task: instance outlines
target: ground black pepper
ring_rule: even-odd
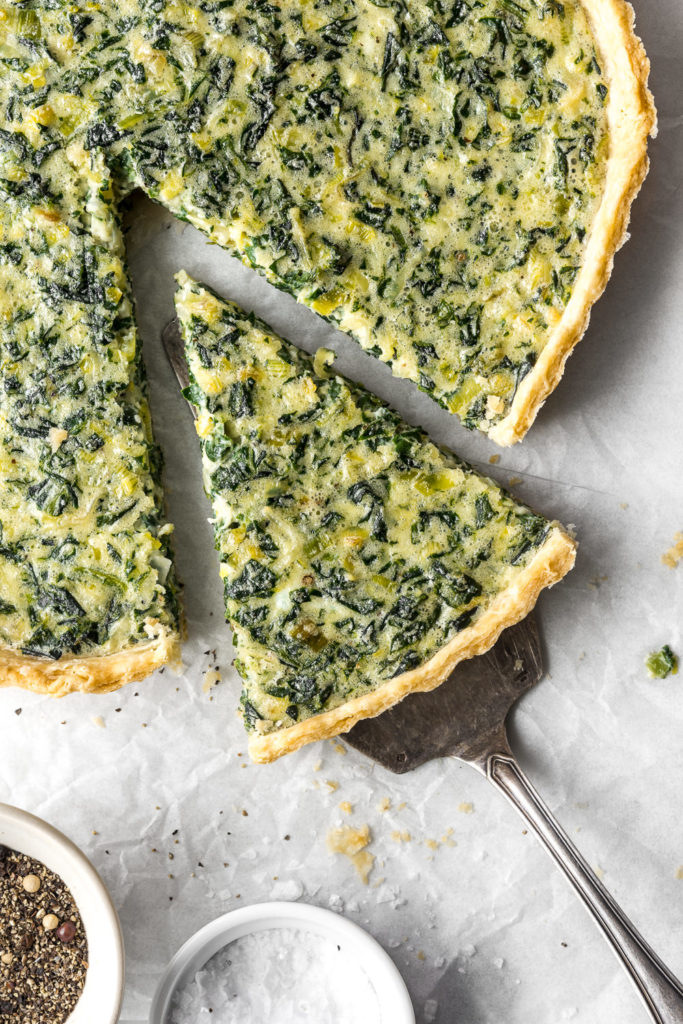
[[[62,879],[36,860],[0,845],[0,1024],[64,1024],[82,994],[87,968],[87,943],[82,920],[72,896]],[[27,876],[34,876],[41,882],[36,892],[29,891],[35,884],[24,885]],[[59,927],[51,927],[53,917],[57,919]]]

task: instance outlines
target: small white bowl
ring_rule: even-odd
[[[211,922],[194,934],[174,956],[161,979],[153,1000],[148,1024],[167,1024],[167,1017],[175,992],[190,981],[201,967],[216,953],[229,943],[250,933],[280,928],[291,928],[307,931],[333,939],[358,961],[359,967],[367,974],[375,990],[382,1013],[382,1024],[415,1024],[414,1010],[403,978],[391,959],[378,942],[355,923],[328,910],[307,904],[280,902],[269,902],[244,907],[226,914]]]
[[[68,1024],[116,1024],[120,1011],[124,985],[124,947],[118,918],[107,889],[87,857],[67,837],[38,817],[12,806],[0,802],[0,844],[40,861],[63,880],[70,890],[82,918],[88,943],[88,968],[83,992],[68,1020]]]

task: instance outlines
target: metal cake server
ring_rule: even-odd
[[[394,773],[408,772],[435,758],[453,756],[471,765],[488,779],[518,810],[573,886],[629,974],[653,1020],[659,1024],[683,1024],[683,987],[640,935],[568,837],[518,765],[508,743],[506,722],[516,701],[539,681],[543,673],[540,641],[533,613],[520,623],[506,630],[493,648],[483,655],[461,663],[446,682],[431,692],[411,694],[399,704],[375,718],[360,722],[344,737],[348,743]],[[162,333],[164,348],[182,389],[188,385],[189,377],[177,320],[170,322]]]
[[[543,673],[540,643],[534,617],[531,613],[524,621],[506,630],[489,652],[460,664],[445,683],[429,693],[411,695],[378,717],[360,722],[345,736],[347,742],[393,772],[405,773],[436,757],[453,756],[471,765],[488,779],[518,810],[573,886],[632,979],[653,1020],[660,1024],[683,1024],[683,987],[640,935],[568,837],[515,760],[507,738],[506,721],[515,702],[538,682]]]

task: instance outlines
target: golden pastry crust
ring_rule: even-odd
[[[626,239],[631,205],[648,171],[647,139],[656,134],[656,112],[652,95],[647,87],[650,65],[641,42],[634,32],[634,10],[626,0],[581,0],[589,18],[604,74],[609,86],[607,109],[609,147],[604,193],[592,227],[582,267],[575,282],[571,299],[533,369],[520,384],[508,414],[490,430],[490,436],[498,445],[507,446],[519,441],[529,429],[545,400],[559,383],[567,358],[586,330],[592,306],[604,290],[612,271],[614,256]]]
[[[269,762],[306,744],[347,732],[361,719],[378,716],[411,693],[432,690],[447,679],[459,662],[483,653],[492,647],[503,630],[524,618],[533,607],[541,591],[561,579],[574,565],[576,544],[559,526],[554,526],[543,546],[510,587],[500,593],[487,610],[473,625],[463,630],[423,665],[389,680],[376,690],[287,728],[264,735],[252,734],[249,741],[249,754],[254,761],[262,763]]]
[[[121,651],[101,656],[67,657],[54,660],[26,655],[8,648],[0,648],[0,686],[15,686],[37,693],[60,697],[75,692],[94,694],[116,690],[128,683],[141,680],[158,668],[168,663],[180,665],[180,643],[178,635],[164,626],[150,624],[152,639]]]

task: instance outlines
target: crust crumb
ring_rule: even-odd
[[[440,839],[429,838],[424,841],[425,845],[431,850],[434,851],[438,849],[442,846],[455,847],[456,843],[452,838],[453,832],[453,828],[449,827]]]
[[[357,829],[350,826],[344,826],[329,830],[326,838],[327,848],[332,853],[339,853],[347,856],[355,868],[363,884],[367,885],[370,872],[374,864],[375,856],[366,849],[371,839],[370,827],[366,824]]]
[[[412,841],[412,837],[410,833],[406,830],[394,830],[391,835],[392,840],[398,843],[408,842]]]
[[[205,693],[209,692],[212,687],[221,681],[221,675],[219,670],[215,668],[208,668],[204,675],[204,680],[202,688],[202,692]]]
[[[683,560],[683,532],[677,532],[674,537],[674,543],[661,557],[662,563],[669,568],[675,569],[680,561]]]
[[[469,802],[461,802],[458,807],[458,811],[462,813],[469,814],[474,813],[474,807],[473,803]]]

